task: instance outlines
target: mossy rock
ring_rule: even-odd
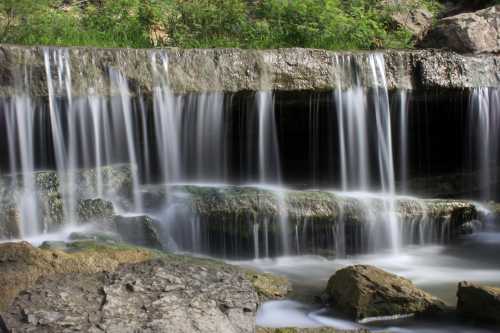
[[[339,270],[329,279],[325,293],[328,303],[336,310],[354,320],[363,320],[367,318],[382,317],[401,315],[435,315],[446,310],[445,303],[437,298],[418,288],[408,279],[389,273],[373,266],[365,265],[354,265]]]
[[[277,299],[283,298],[287,296],[291,289],[291,285],[286,277],[254,271],[246,271],[246,276],[252,283],[259,295],[262,300]]]

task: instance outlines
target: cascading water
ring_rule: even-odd
[[[26,66],[24,69],[24,78],[16,78],[18,95],[12,97],[11,101],[3,104],[2,108],[5,113],[8,144],[9,148],[9,161],[11,170],[20,170],[22,174],[22,193],[20,198],[21,228],[20,233],[22,237],[34,235],[40,232],[38,208],[36,197],[37,190],[34,178],[34,148],[33,131],[35,124],[34,109],[29,90],[29,77]],[[14,153],[19,151],[20,159],[20,169],[17,165],[18,156]]]
[[[391,124],[392,112],[385,75],[384,55],[380,54],[337,55],[333,58],[338,88],[328,95],[328,108],[324,107],[321,93],[309,94],[306,107],[310,114],[302,125],[299,120],[292,136],[286,136],[285,119],[294,115],[279,98],[280,92],[268,90],[230,94],[219,92],[174,94],[170,88],[168,51],[149,51],[152,87],[149,91],[142,91],[126,78],[123,64],[103,69],[102,77],[71,71],[72,59],[70,50],[46,48],[42,51],[48,90],[48,101],[32,97],[29,68],[19,77],[16,97],[2,100],[11,173],[22,172],[22,193],[21,208],[23,235],[37,234],[51,229],[45,218],[47,210],[36,195],[38,184],[33,172],[49,169],[57,171],[62,196],[65,222],[76,221],[80,200],[98,197],[113,200],[119,210],[136,213],[142,212],[148,185],[159,185],[165,193],[163,203],[168,206],[166,215],[157,214],[158,219],[169,219],[166,237],[173,248],[211,253],[206,243],[215,241],[203,233],[205,223],[217,224],[215,217],[206,218],[203,214],[188,214],[186,208],[195,195],[183,193],[179,196],[170,189],[173,184],[194,183],[224,191],[222,184],[258,184],[255,188],[271,192],[259,195],[262,210],[237,218],[225,217],[224,232],[231,236],[224,239],[225,256],[239,256],[238,251],[248,246],[256,257],[326,251],[342,256],[364,246],[367,251],[391,248],[395,250],[410,241],[402,240],[408,219],[399,218],[395,195],[395,169],[393,152],[398,152],[400,182],[406,179],[408,164],[408,129],[411,125],[407,116],[407,91],[397,91],[400,131],[392,131]],[[312,172],[299,172],[298,188],[341,188],[338,215],[326,224],[306,214],[304,219],[291,216],[290,190],[281,187],[289,184],[287,170],[300,163],[300,159],[309,159],[304,165],[311,168]],[[109,183],[113,181],[112,165],[128,166],[131,188],[119,188]],[[299,152],[304,129],[308,130],[307,153],[282,160],[289,139]],[[354,206],[368,226],[367,230],[351,229],[353,203],[341,204],[346,196],[358,202]],[[419,224],[432,225],[433,218],[416,214],[411,223],[416,233],[420,233]],[[485,104],[486,94],[478,90],[473,99],[478,107]],[[481,134],[494,133],[494,117],[489,106],[490,131],[480,130]],[[488,92],[488,105],[495,105],[495,93],[491,88]],[[83,95],[74,93],[82,81],[88,89]],[[273,202],[272,214],[265,213],[266,202]],[[433,237],[412,236],[411,238],[426,242]],[[328,182],[316,180],[324,174],[329,174]],[[251,244],[239,238],[251,234]],[[252,221],[248,231],[242,220]],[[144,210],[152,210],[149,202],[144,204]],[[492,137],[488,149],[495,150]],[[393,133],[399,134],[393,143]],[[327,160],[328,167],[321,166]]]
[[[113,123],[122,125],[125,127],[119,129],[119,133],[125,133],[126,145],[127,147],[128,161],[131,165],[132,171],[132,179],[133,197],[134,209],[137,211],[142,211],[142,200],[139,191],[139,184],[138,173],[136,169],[138,166],[138,162],[136,148],[137,137],[133,134],[137,132],[134,127],[133,112],[130,97],[130,92],[127,81],[120,72],[110,71],[111,85],[116,87],[119,93],[119,101],[113,101],[112,106],[112,115]]]
[[[260,184],[266,184],[273,183],[281,185],[281,167],[280,162],[277,129],[275,121],[275,117],[273,95],[272,91],[257,91],[256,98],[258,122],[258,172]],[[278,216],[281,238],[282,253],[286,255],[290,253],[289,246],[289,234],[288,217],[285,194],[283,190],[278,189],[276,192],[279,216]],[[259,247],[258,236],[260,236],[256,231],[256,252]]]
[[[399,115],[399,166],[400,170],[399,174],[400,184],[400,191],[403,193],[407,193],[408,167],[408,161],[409,157],[408,154],[409,148],[408,137],[409,133],[408,104],[408,91],[405,89],[400,89],[397,93],[397,99]]]
[[[153,77],[153,114],[155,130],[155,141],[158,147],[158,155],[160,171],[165,182],[179,180],[181,172],[179,163],[180,159],[179,154],[179,137],[178,132],[179,124],[178,99],[173,96],[168,85],[168,57],[165,53],[153,52],[151,58],[151,62]]]
[[[58,173],[63,196],[64,217],[71,223],[74,223],[76,219],[75,183],[71,170],[75,170],[76,157],[76,123],[78,115],[77,110],[73,109],[72,88],[69,53],[65,49],[51,50],[46,48],[43,52],[47,80],[47,84],[49,103],[49,112],[50,122],[56,167]],[[67,110],[67,139],[63,131],[63,109]],[[59,101],[57,97],[62,95],[66,97],[65,101]],[[52,74],[55,66],[55,78]]]
[[[358,79],[359,73],[351,80],[355,85],[343,89],[342,82],[337,81],[338,89],[334,94],[338,126],[341,184],[343,190],[369,191],[372,186],[371,181],[371,153],[369,134],[369,123],[375,122],[375,147],[377,156],[380,185],[380,190],[390,196],[395,196],[395,182],[391,126],[391,116],[383,55],[379,54],[368,55],[367,61],[371,72],[371,80],[374,87],[371,91],[373,100],[369,100],[368,92],[361,84]],[[376,247],[381,247],[389,241],[390,247],[396,251],[400,247],[399,232],[399,223],[394,213],[394,203],[388,199],[386,208],[387,216],[386,230],[381,233],[379,222],[374,227],[374,231]],[[334,63],[347,73],[353,62],[349,56],[343,59],[336,58]],[[370,117],[369,107],[373,108],[374,117]],[[388,234],[390,239],[385,239]]]
[[[103,73],[89,73],[73,70],[76,61],[98,61],[94,58],[76,59],[72,49],[41,48],[39,65],[30,65],[29,54],[22,69],[9,77],[14,83],[14,93],[0,96],[0,139],[7,142],[0,150],[0,237],[31,239],[34,235],[46,240],[66,225],[85,223],[79,211],[87,205],[111,203],[113,224],[120,218],[146,214],[153,218],[146,225],[157,231],[163,247],[175,251],[186,251],[230,259],[252,259],[255,264],[271,264],[277,271],[291,269],[291,276],[305,281],[319,272],[318,285],[325,281],[336,267],[356,263],[375,263],[389,270],[417,276],[430,275],[423,262],[432,256],[432,271],[441,280],[449,282],[458,274],[488,282],[498,280],[498,272],[469,259],[476,249],[463,248],[456,259],[447,252],[458,251],[449,240],[471,242],[474,248],[484,235],[463,236],[487,213],[469,200],[423,199],[411,196],[416,176],[427,177],[419,168],[428,165],[444,184],[454,189],[455,183],[445,183],[470,162],[470,173],[481,189],[480,200],[497,198],[500,113],[500,90],[496,88],[477,88],[470,91],[446,91],[390,90],[386,79],[384,55],[376,53],[336,54],[330,61],[337,88],[332,91],[291,91],[271,90],[265,76],[257,91],[174,91],[177,82],[171,78],[179,67],[171,66],[173,59],[179,59],[173,50],[144,50],[151,76],[149,84],[137,84],[126,70],[135,63],[121,58],[98,63]],[[499,237],[495,233],[476,256],[495,248]],[[452,154],[448,150],[466,154],[459,162],[446,160]],[[88,230],[100,232],[107,221],[97,220]],[[33,74],[46,79],[43,90],[32,81]],[[464,150],[457,136],[471,146],[471,152]],[[318,265],[300,266],[307,260],[317,261]],[[441,268],[440,258],[446,258],[449,267]],[[459,197],[475,197],[474,189]],[[437,160],[421,158],[427,155],[438,155]],[[453,145],[440,145],[436,137]],[[278,256],[300,255],[292,260]],[[118,52],[105,50],[106,57]],[[12,225],[19,222],[19,233]],[[458,166],[450,172],[450,163]],[[423,136],[428,144],[420,144]]]
[[[477,158],[479,162],[479,180],[481,191],[481,196],[484,201],[492,198],[492,190],[491,185],[496,185],[498,181],[498,170],[497,163],[498,163],[500,144],[499,146],[500,135],[498,130],[500,126],[500,89],[492,88],[478,88],[473,90],[470,103],[470,113],[471,135],[474,140],[474,144],[473,151],[477,151]]]

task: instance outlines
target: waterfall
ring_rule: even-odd
[[[78,59],[72,49],[42,48],[40,65],[26,65],[11,78],[16,83],[14,95],[0,98],[0,137],[5,138],[7,161],[0,161],[2,177],[14,183],[14,199],[8,204],[19,209],[21,217],[21,237],[36,235],[78,222],[78,209],[82,200],[100,198],[113,202],[119,213],[158,213],[160,223],[167,225],[161,233],[169,242],[174,241],[181,250],[222,253],[217,246],[206,243],[221,241],[225,253],[250,250],[252,256],[258,257],[329,251],[340,257],[351,253],[353,248],[398,251],[403,244],[425,243],[443,233],[436,226],[445,228],[430,215],[418,214],[410,222],[399,209],[401,198],[396,196],[396,173],[401,182],[400,190],[406,194],[411,159],[416,161],[418,152],[409,151],[410,131],[409,104],[421,102],[408,90],[390,91],[387,84],[384,55],[379,53],[337,54],[331,59],[337,88],[326,92],[302,92],[273,90],[263,82],[259,91],[187,91],[173,92],[179,83],[170,77],[179,67],[168,66],[178,57],[169,50],[148,50],[146,63],[151,85],[139,85],[128,71],[135,64],[119,57],[103,65],[101,74],[75,70],[75,62],[84,61],[97,62],[91,52],[85,59]],[[477,88],[471,93],[469,114],[474,152],[466,159],[477,161],[482,189],[496,182],[500,118],[500,90],[493,88]],[[237,187],[244,192],[248,182],[267,192],[256,199],[258,208],[244,214],[224,217],[195,215],[187,202],[197,195],[192,193],[176,198],[172,187],[180,184],[201,185],[213,187],[210,199],[215,203],[226,185]],[[328,221],[316,220],[305,213],[299,218],[294,214],[290,196],[292,190],[323,190],[340,198],[333,218]],[[45,217],[48,204],[41,202],[39,173],[56,172],[64,218],[60,224],[48,222]],[[169,212],[162,215],[147,205],[147,194],[161,197]],[[122,189],[114,184],[109,169],[118,165],[128,171],[120,176],[125,184]],[[359,211],[364,224],[359,230],[351,225],[353,209]],[[214,224],[217,232],[231,234],[208,238],[205,223]],[[32,83],[33,74],[46,80],[47,92]],[[425,204],[412,197],[411,209],[426,212]],[[495,193],[485,192],[482,199],[489,199]],[[390,96],[397,98],[397,103],[389,104]],[[149,187],[162,188],[153,194]]]
[[[500,136],[499,132],[500,124],[500,89],[490,88],[478,88],[473,90],[470,102],[470,112],[471,136],[475,141],[475,150],[477,150],[477,158],[479,162],[479,175],[478,179],[481,190],[481,196],[484,201],[492,198],[492,190],[491,185],[496,185],[498,178],[497,164],[499,160],[499,144]]]
[[[355,85],[343,89],[341,80],[337,81],[337,89],[334,94],[337,118],[341,183],[343,190],[367,191],[371,189],[371,171],[374,167],[371,163],[372,152],[368,135],[373,123],[375,124],[375,146],[380,183],[380,190],[390,196],[395,196],[395,181],[393,149],[391,127],[391,114],[387,84],[385,76],[385,66],[383,54],[369,54],[367,58],[373,86],[371,90],[371,102],[367,89],[363,87],[359,79],[360,74],[352,70],[353,62],[349,55],[344,59],[335,58],[335,63],[341,71],[347,73],[354,72],[354,76],[351,80]],[[399,230],[399,223],[395,214],[392,200],[388,200],[386,209],[388,213],[385,231],[380,234],[379,226],[374,230],[377,243],[381,246],[389,242],[391,248],[396,251],[400,247]],[[384,236],[389,235],[389,240]]]
[[[409,155],[409,151],[408,134],[409,129],[408,108],[408,91],[405,89],[401,89],[397,92],[399,115],[399,152],[400,184],[401,182],[400,189],[401,193],[406,193],[408,189],[407,187]]]
[[[34,178],[34,139],[33,135],[35,116],[35,109],[31,98],[29,89],[30,83],[30,76],[25,65],[23,70],[24,78],[17,77],[16,81],[18,93],[9,101],[3,103],[2,108],[5,113],[8,145],[9,149],[9,154],[10,170],[20,170],[22,174],[22,193],[20,199],[19,205],[21,221],[21,236],[31,236],[40,233],[38,206],[36,196],[36,186]],[[20,167],[18,169],[16,152],[19,152],[20,158]]]
[[[179,112],[179,98],[174,97],[169,88],[168,81],[168,57],[166,53],[160,52],[153,52],[151,56],[151,63],[153,78],[153,113],[155,129],[155,138],[158,148],[158,152],[159,166],[165,182],[174,181],[178,181],[181,175],[179,149],[179,135],[178,131],[180,127]]]
[[[119,94],[119,100],[112,104],[112,117],[115,124],[118,122],[119,126],[123,126],[116,135],[117,139],[120,134],[124,133],[125,137],[128,156],[128,161],[131,165],[132,171],[133,202],[135,211],[142,211],[143,208],[141,196],[139,192],[139,182],[137,169],[138,167],[138,162],[136,148],[137,137],[133,134],[137,132],[134,126],[135,122],[133,116],[133,112],[130,97],[131,93],[129,89],[128,83],[121,73],[113,71],[110,71],[110,76],[112,85],[117,87]]]
[[[258,122],[258,173],[260,184],[266,184],[273,183],[281,185],[281,170],[277,130],[275,118],[273,95],[271,91],[257,91],[256,98]],[[277,218],[279,221],[283,254],[289,254],[289,235],[288,214],[286,204],[286,193],[279,188],[276,192],[278,200],[277,202],[279,214]]]
[[[377,88],[375,89],[374,100],[377,132],[378,142],[377,140],[378,160],[382,186],[382,190],[390,196],[387,206],[388,214],[388,218],[387,225],[390,236],[390,246],[393,251],[398,252],[400,245],[400,236],[399,223],[395,211],[395,202],[394,198],[395,194],[395,181],[391,124],[391,120],[389,100],[387,85],[385,74],[385,63],[382,55],[377,54],[370,56],[370,65]]]
[[[64,49],[52,50],[45,47],[43,51],[49,101],[49,114],[56,165],[56,169],[59,176],[60,186],[63,197],[64,209],[64,216],[71,223],[76,223],[76,217],[75,181],[73,172],[76,168],[77,149],[76,142],[76,125],[78,114],[76,109],[73,109],[72,88],[72,81],[69,61],[70,57],[68,51]],[[67,123],[63,124],[63,111],[67,109]],[[63,130],[63,125],[67,125],[67,138]],[[53,74],[55,68],[55,78]],[[62,100],[61,96],[66,98]]]

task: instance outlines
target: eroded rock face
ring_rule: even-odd
[[[418,45],[425,48],[446,48],[461,53],[500,53],[500,6],[494,6],[489,8],[471,13],[465,13],[441,19],[426,35]]]
[[[485,286],[481,286],[465,282],[459,282],[457,295],[458,299],[457,306],[457,310],[462,317],[476,320],[496,323],[500,323],[500,288]]]
[[[356,320],[362,320],[366,318],[400,315],[429,315],[439,313],[445,309],[444,302],[419,289],[409,280],[387,272],[375,267],[366,265],[355,265],[337,271],[329,280],[325,293],[329,304],[336,310]]]
[[[119,70],[129,82],[134,94],[139,91],[145,94],[150,94],[154,85],[151,60],[163,52],[168,61],[167,79],[172,93],[205,92],[232,92],[271,89],[285,91],[302,91],[307,90],[324,91],[352,86],[358,80],[365,86],[370,87],[378,84],[374,80],[370,66],[374,54],[384,55],[387,84],[389,89],[432,89],[437,88],[450,89],[500,85],[500,62],[498,56],[463,56],[452,52],[425,50],[391,50],[375,52],[335,52],[324,50],[295,48],[267,50],[217,49],[172,49],[154,50],[78,48],[52,48],[0,45],[0,96],[8,97],[16,94],[15,78],[22,77],[27,71],[32,77],[31,95],[44,97],[48,94],[43,51],[67,53],[72,74],[72,93],[74,97],[88,94],[89,89],[103,96],[116,95],[119,91],[110,83],[109,68]],[[55,91],[55,95],[64,95],[64,91]],[[357,72],[356,76],[352,75],[353,71]]]
[[[72,272],[87,272],[112,271],[121,263],[134,263],[154,258],[156,254],[145,249],[114,245],[97,245],[87,242],[75,243],[71,245],[71,254],[54,248],[48,249],[35,248],[25,241],[19,243],[8,243],[0,244],[0,311],[4,310],[19,292],[32,286],[39,277]]]
[[[124,332],[207,333],[232,333],[255,332],[255,315],[259,302],[259,298],[251,283],[237,268],[226,265],[212,266],[208,264],[177,260],[158,260],[139,264],[122,266],[113,273],[81,274],[71,274],[44,279],[29,290],[21,294],[2,317],[7,327],[18,332],[36,331],[41,332],[64,332],[71,331],[94,332]]]

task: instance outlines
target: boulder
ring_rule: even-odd
[[[140,246],[158,249],[162,249],[163,246],[155,226],[155,222],[151,217],[144,215],[140,216],[114,216],[114,222],[117,232],[125,242]]]
[[[376,267],[365,265],[357,265],[344,268],[338,271],[329,279],[325,294],[327,302],[336,310],[355,320],[362,320],[367,318],[414,315],[429,315],[436,314],[445,310],[445,304],[437,298],[416,287],[410,280],[384,271]]]
[[[42,248],[36,248],[26,242],[8,243],[0,244],[0,312],[4,310],[20,291],[31,287],[39,277],[72,272],[89,272],[112,271],[117,268],[120,263],[134,263],[154,258],[157,254],[146,249],[129,247],[122,245],[112,245],[98,244],[94,242],[78,242],[67,244],[66,248],[72,253],[63,252],[58,242],[58,246],[48,243]]]
[[[457,305],[457,311],[464,318],[477,320],[483,322],[487,322],[500,323],[500,288],[485,286],[481,286],[465,282],[460,282],[458,286],[457,296],[458,300]]]
[[[389,6],[390,12],[389,18],[392,20],[392,24],[406,29],[416,36],[420,35],[429,28],[432,24],[434,16],[421,2],[413,0],[385,0],[381,3],[384,5]]]
[[[498,53],[500,50],[500,4],[486,9],[470,13],[466,13],[444,18],[438,21],[436,25],[428,31],[428,32],[417,45],[424,48],[443,48],[452,50],[461,53],[471,53],[475,54],[482,53]]]
[[[7,329],[18,332],[34,331],[39,332],[117,332],[214,333],[251,333],[255,331],[255,318],[259,302],[259,298],[251,283],[239,268],[224,264],[213,265],[207,261],[192,261],[186,257],[171,257],[137,264],[123,265],[112,273],[101,273],[89,274],[73,273],[41,279],[35,286],[20,294],[12,305],[1,315]]]

